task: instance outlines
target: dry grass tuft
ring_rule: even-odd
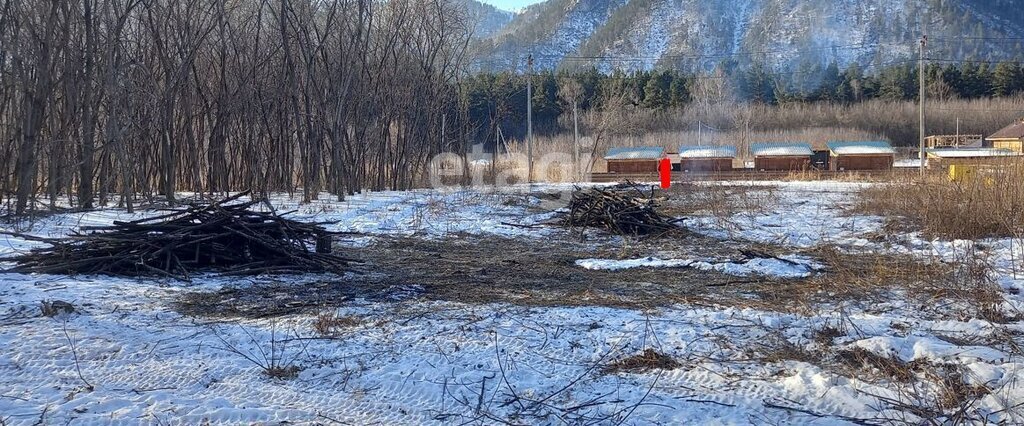
[[[814,279],[820,284],[819,289],[830,289],[830,293],[853,295],[866,293],[878,289],[910,288],[924,284],[949,280],[953,270],[951,265],[934,262],[925,262],[911,256],[869,252],[863,253],[849,253],[832,246],[820,246],[809,253],[826,265],[828,273]]]
[[[327,337],[338,335],[341,331],[355,327],[361,324],[361,320],[353,316],[339,316],[332,312],[320,312],[317,316],[313,324],[313,328],[319,335]]]
[[[263,370],[264,375],[272,379],[285,380],[295,379],[301,371],[300,367],[293,365],[287,366],[272,366]]]
[[[813,332],[813,338],[815,342],[824,347],[830,347],[836,338],[841,337],[847,334],[834,327],[829,326],[825,326],[819,329],[818,329]]]
[[[952,239],[978,239],[996,237],[1024,237],[1024,184],[1024,163],[1017,161],[1006,161],[1004,165],[985,168],[979,167],[974,177],[955,182],[942,174],[931,174],[924,177],[907,177],[889,184],[872,186],[862,191],[855,211],[891,218],[898,217],[905,220],[928,236]]]
[[[967,384],[964,378],[964,366],[956,364],[938,364],[919,359],[908,362],[876,354],[859,347],[854,348],[837,351],[836,357],[841,365],[854,370],[851,374],[877,379],[887,379],[897,383],[909,383],[918,381],[933,384],[935,393],[934,400],[936,406],[944,411],[962,407],[969,401],[975,401],[992,392],[987,386]]]
[[[902,176],[907,174],[897,169],[887,173],[880,173],[876,171],[861,172],[855,171],[847,171],[841,174],[836,174],[820,170],[811,169],[800,171],[793,171],[782,177],[781,180],[786,181],[804,182],[813,181],[832,181],[862,183],[869,182],[891,182],[894,176]]]
[[[874,354],[860,348],[838,351],[837,357],[841,365],[854,370],[845,373],[870,383],[882,385],[895,392],[890,397],[865,391],[868,396],[874,396],[880,405],[890,410],[884,417],[889,424],[948,424],[952,425],[969,424],[987,424],[988,415],[980,408],[980,401],[995,391],[986,385],[968,384],[964,377],[969,373],[964,365],[943,363],[933,363],[923,359],[907,362]]]
[[[1000,288],[992,277],[992,265],[986,253],[973,247],[957,252],[953,258],[942,261],[937,259],[925,260],[917,259],[911,256],[879,253],[848,253],[827,246],[816,249],[810,253],[827,266],[828,273],[817,276],[805,284],[791,288],[790,298],[816,300],[824,294],[833,299],[866,301],[891,296],[893,290],[900,290],[922,302],[943,300],[958,303],[958,309],[946,311],[959,313],[958,321],[977,318],[996,323],[1007,323],[1017,320],[1020,315],[1004,312],[1004,299]]]
[[[769,363],[773,363],[787,361],[796,361],[801,362],[816,363],[820,361],[820,354],[808,350],[803,347],[792,342],[785,337],[780,330],[768,329],[768,333],[752,346],[746,349],[746,354],[749,359]]]
[[[901,383],[908,383],[916,378],[914,371],[915,363],[906,363],[896,358],[885,357],[859,347],[836,351],[836,358],[840,365],[853,370],[851,376],[860,376],[868,374],[877,378],[882,378]]]
[[[794,361],[812,363],[817,361],[819,357],[814,352],[808,351],[799,346],[787,341],[783,344],[774,346],[770,351],[766,352],[762,360],[769,363],[788,361]]]
[[[709,214],[720,221],[729,222],[739,215],[750,218],[772,211],[779,204],[779,194],[777,188],[773,186],[764,186],[680,183],[673,185],[671,189],[664,192],[668,199],[663,203],[663,209],[668,214],[676,216],[684,216],[698,214]]]
[[[654,370],[672,370],[681,367],[681,364],[669,356],[662,354],[653,349],[647,348],[640,354],[617,360],[606,365],[603,370],[604,374],[631,373],[642,373]]]
[[[965,383],[963,367],[955,364],[936,365],[931,368],[923,369],[923,374],[926,379],[937,385],[937,395],[936,402],[939,407],[948,410],[965,406],[970,401],[975,401],[991,393],[991,389],[987,386]]]
[[[856,303],[869,303],[873,301],[884,301],[891,297],[894,291],[903,291],[929,299],[936,296],[930,291],[953,279],[953,265],[935,262],[926,262],[908,255],[898,255],[869,252],[845,252],[833,246],[821,246],[801,253],[815,259],[824,266],[824,272],[807,279],[784,280],[768,283],[751,283],[746,289],[750,294],[758,296],[727,301],[731,305],[785,312],[806,314],[815,312],[817,304],[841,301],[852,301]]]

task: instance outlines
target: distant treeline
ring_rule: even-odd
[[[582,111],[601,108],[613,98],[619,106],[622,100],[636,109],[657,111],[723,103],[746,102],[767,105],[822,102],[848,104],[872,100],[893,101],[917,101],[919,89],[917,64],[910,61],[868,73],[855,64],[843,70],[836,65],[784,72],[774,72],[763,66],[754,66],[744,69],[720,67],[712,73],[696,75],[670,70],[604,74],[594,69],[576,73],[544,71],[533,75],[533,114],[536,132],[550,135],[567,129],[558,121],[562,114],[571,113],[574,98]],[[506,137],[522,137],[526,130],[526,76],[512,73],[485,73],[464,79],[464,99],[469,118],[483,138],[492,135],[498,125]],[[1024,67],[1017,62],[987,63],[968,62],[960,64],[931,64],[926,67],[926,88],[929,98],[936,100],[971,99],[1011,96],[1024,91]]]

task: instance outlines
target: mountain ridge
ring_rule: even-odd
[[[472,49],[480,71],[525,70],[527,56],[533,54],[536,70],[597,67],[600,71],[674,69],[693,72],[706,71],[722,65],[735,66],[763,65],[771,69],[786,70],[837,63],[841,68],[856,63],[866,68],[879,67],[898,61],[916,58],[919,36],[926,31],[930,37],[928,57],[941,61],[972,60],[1020,60],[1024,41],[1024,12],[1010,0],[550,0],[528,7],[490,35],[478,38]]]

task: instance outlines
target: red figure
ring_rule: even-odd
[[[659,167],[659,171],[661,183],[661,188],[666,189],[670,188],[671,184],[671,175],[672,167],[671,162],[669,158],[663,158],[660,162]]]

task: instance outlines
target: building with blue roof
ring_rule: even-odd
[[[664,147],[614,147],[609,149],[605,157],[607,164],[607,169],[609,173],[658,173],[659,162],[666,157]]]
[[[830,169],[836,171],[875,170],[892,170],[895,160],[896,151],[888,142],[882,141],[830,141],[826,144],[830,153]]]
[[[810,144],[799,142],[765,142],[751,144],[751,153],[754,158],[754,166],[756,170],[769,171],[793,171],[806,170],[810,168],[811,158],[814,154]]]
[[[735,147],[729,146],[683,146],[679,148],[680,170],[684,172],[696,172],[729,171],[733,170],[733,162],[737,155],[737,151]]]

